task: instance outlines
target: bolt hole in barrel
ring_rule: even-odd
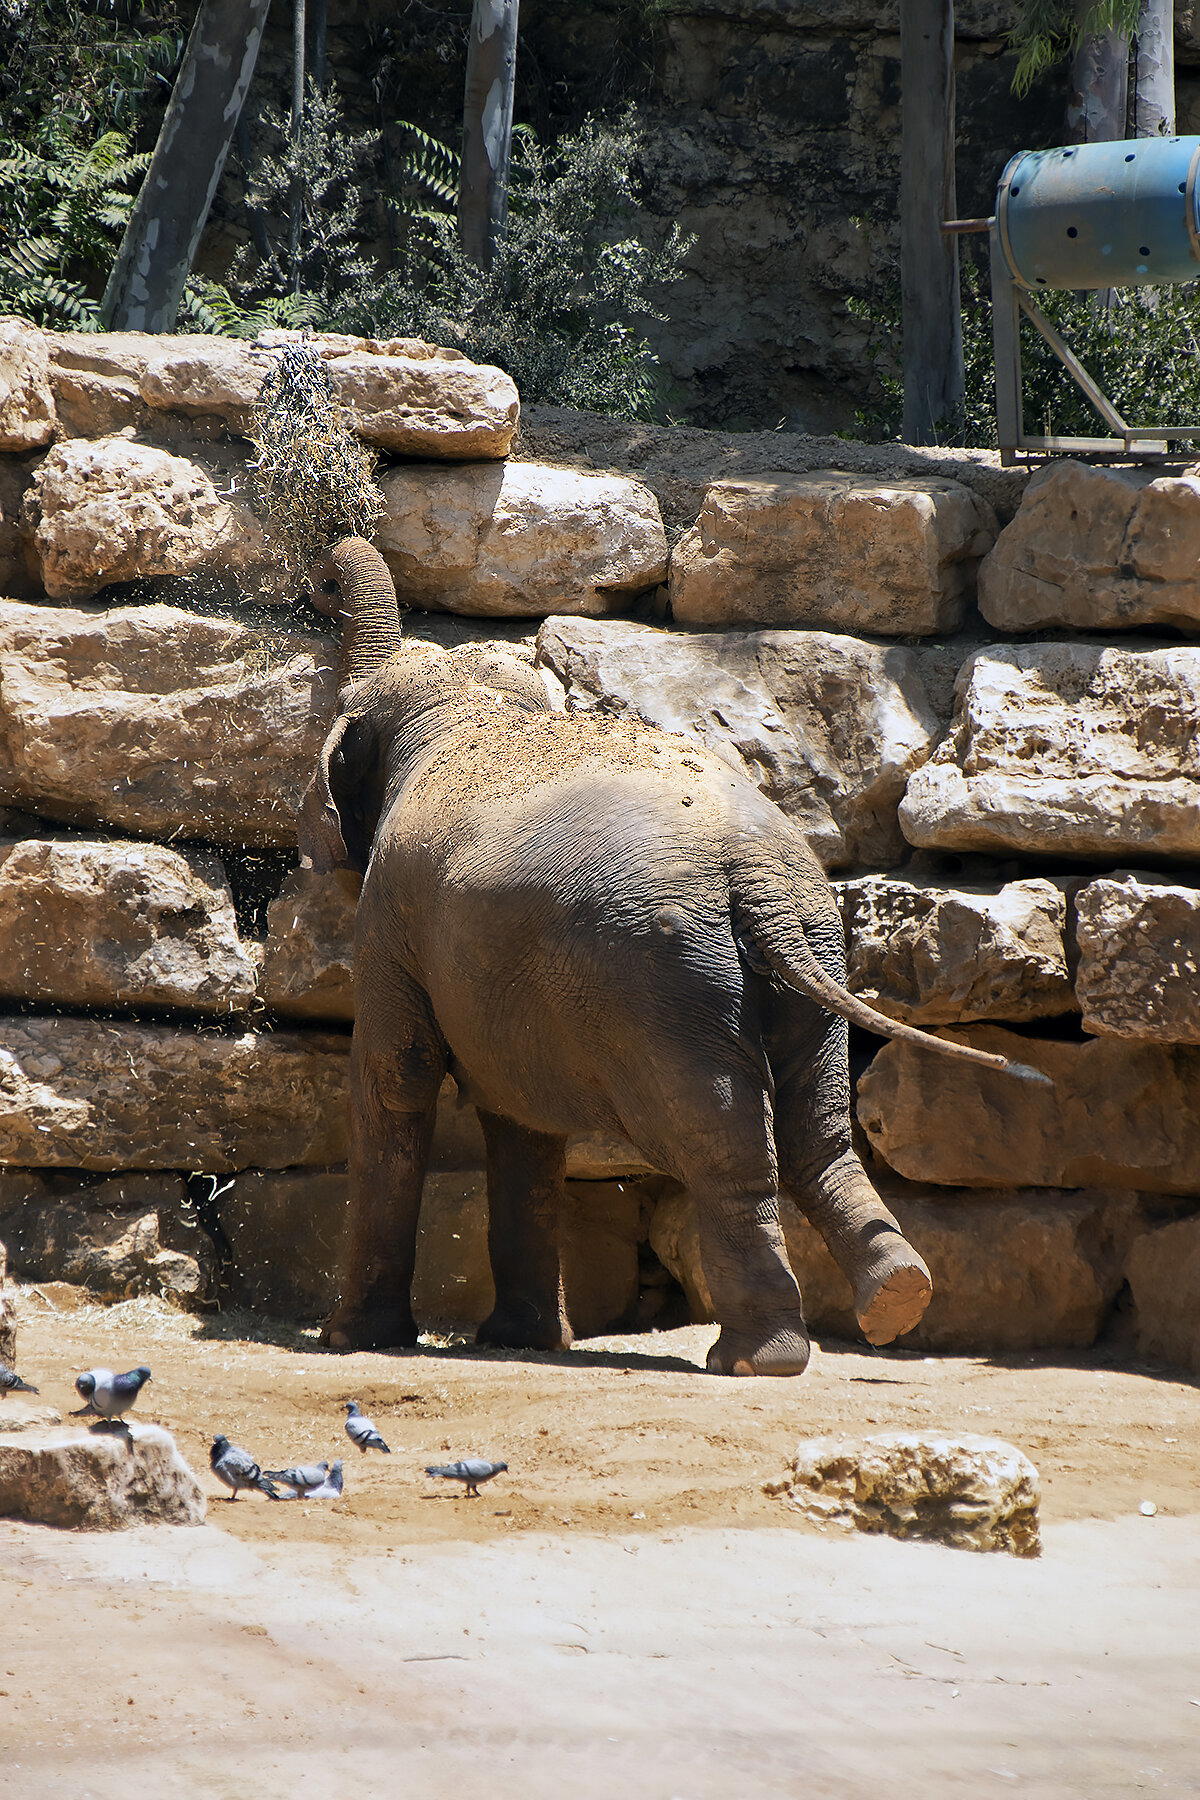
[[[1066,236],[1073,239],[1078,236],[1078,229],[1073,226],[1067,228]]]

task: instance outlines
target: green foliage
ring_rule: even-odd
[[[194,0],[0,0],[0,114],[11,137],[26,143],[50,116],[73,142],[83,143],[112,128],[133,135],[148,113],[167,99],[195,10]]]
[[[131,153],[129,139],[120,131],[107,131],[86,147],[73,142],[66,125],[54,118],[32,144],[0,139],[0,209],[9,225],[0,252],[0,308],[53,328],[100,330],[97,289],[111,261],[134,199],[128,186],[144,173],[150,155]]]
[[[1200,426],[1200,284],[1192,283],[1151,290],[1114,290],[1110,296],[1060,291],[1038,293],[1037,304],[1130,424]],[[963,266],[964,402],[961,417],[943,422],[942,442],[995,449],[996,435],[990,287],[984,259],[966,255]],[[1109,431],[1033,326],[1021,321],[1025,428],[1036,435],[1107,436]],[[852,304],[851,311],[868,325],[868,352],[875,366],[881,400],[856,416],[862,436],[885,441],[898,435],[902,395],[897,349],[901,330],[899,292],[895,290],[878,302]]]
[[[478,268],[463,253],[449,196],[457,184],[457,158],[420,132],[404,170],[416,192],[402,197],[403,221],[394,268],[380,278],[342,292],[331,310],[340,328],[372,334],[423,336],[508,370],[526,400],[547,401],[636,417],[654,415],[661,398],[657,362],[640,326],[661,316],[654,290],[679,278],[689,242],[676,226],[658,250],[633,235],[639,139],[629,119],[615,126],[592,120],[553,146],[543,146],[528,129],[513,133],[507,232],[488,271]]]
[[[1115,32],[1127,37],[1135,33],[1140,11],[1140,0],[1094,0],[1085,12],[1081,12],[1074,0],[1020,0],[1018,20],[1008,35],[1008,42],[1018,55],[1012,86],[1017,95],[1026,94],[1038,76],[1073,52],[1084,38]]]

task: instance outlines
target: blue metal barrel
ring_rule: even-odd
[[[1028,288],[1090,289],[1184,282],[1200,277],[1200,221],[1197,177],[1200,170],[1200,136],[1111,141],[1016,154],[1003,171],[997,198],[997,220],[1002,251],[1013,277]]]

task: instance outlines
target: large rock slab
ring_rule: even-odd
[[[212,1244],[190,1214],[183,1182],[176,1174],[128,1173],[88,1185],[71,1176],[0,1169],[0,1228],[6,1233],[14,1265],[25,1281],[46,1282],[62,1281],[85,1288],[102,1301],[117,1301],[141,1295],[159,1295],[186,1309],[203,1305],[210,1296]]]
[[[1133,1246],[1128,1265],[1128,1275],[1134,1304],[1138,1353],[1200,1374],[1200,1215],[1162,1225],[1141,1235]]]
[[[892,877],[871,876],[835,883],[847,938],[849,987],[889,1016],[928,1026],[989,1018],[1017,1022],[1074,1011],[1076,1006],[1066,950],[1067,885],[1039,878],[975,888],[927,885]]]
[[[156,844],[42,837],[0,843],[0,994],[4,999],[99,1007],[183,1007],[209,1014],[244,1010],[256,996],[256,960],[239,937],[230,888],[218,859],[200,852],[181,853]]]
[[[1200,892],[1195,887],[1167,882],[1153,875],[1124,872],[1086,884],[1076,896],[1076,938],[1079,953],[1076,986],[1085,1029],[1093,1034],[1200,1045]]]
[[[1134,1043],[1116,1037],[1071,1043],[1029,1038],[992,1026],[974,1026],[941,1034],[1026,1063],[1048,1075],[1051,1085],[1035,1084],[900,1043],[889,1043],[877,1054],[858,1085],[858,1117],[878,1157],[907,1179],[951,1186],[1111,1187],[1181,1194],[1200,1194],[1200,1049]]]
[[[960,626],[979,558],[992,546],[998,526],[992,508],[960,483],[934,476],[882,480],[825,470],[806,475],[776,472],[716,482],[707,490],[696,525],[682,536],[672,552],[668,592],[674,619],[691,624],[817,627],[892,636],[951,632]]]
[[[242,1032],[235,1035],[66,1017],[0,1019],[0,1162],[29,1167],[67,1167],[92,1170],[171,1169],[223,1172],[241,1168],[331,1164],[346,1157],[347,1038],[315,1032]]]
[[[0,798],[78,825],[106,824],[160,837],[204,838],[234,845],[293,845],[295,813],[334,708],[335,679],[329,640],[297,631],[259,629],[158,604],[90,611],[0,602]]]
[[[508,462],[502,465],[468,466],[406,465],[380,477],[386,508],[375,537],[395,577],[401,601],[415,607],[464,614],[503,617],[541,617],[551,613],[599,615],[617,611],[666,577],[667,545],[657,501],[651,491],[628,477],[584,472],[535,463]]]
[[[305,339],[327,364],[335,400],[349,412],[353,428],[364,441],[401,456],[472,460],[503,458],[509,452],[519,417],[519,398],[512,378],[497,368],[476,363],[459,353],[412,339],[378,341],[333,334],[316,334]],[[282,331],[264,334],[257,345],[203,335],[160,338],[139,375],[140,396],[153,408],[196,416],[216,416],[232,432],[243,433],[271,360],[270,351],[302,334]]]
[[[144,430],[155,416],[140,393],[140,381],[151,358],[162,350],[163,338],[149,333],[46,333],[50,362],[49,378],[61,435],[70,438],[103,438],[126,429]]]
[[[1200,854],[1200,647],[1134,651],[1091,644],[1051,643],[990,647],[971,657],[959,677],[953,728],[934,755],[913,773],[898,814],[905,835],[916,846],[1098,858],[1143,854],[1194,859]]]
[[[23,1434],[13,1440],[0,1432],[0,1516],[71,1529],[108,1530],[149,1523],[196,1525],[205,1522],[206,1506],[203,1492],[168,1431],[153,1424],[130,1423],[126,1431],[50,1430]]]
[[[56,418],[49,377],[49,356],[45,334],[17,317],[0,318],[0,452],[21,452],[49,444],[55,434]]]
[[[354,1012],[352,977],[354,920],[361,880],[353,871],[341,870],[325,873],[303,868],[290,874],[267,913],[268,928],[260,976],[260,991],[263,1002],[271,1010],[288,1016],[350,1022]]]
[[[188,577],[256,601],[286,598],[278,575],[278,562],[251,507],[237,494],[237,468],[115,436],[92,441],[73,439],[52,448],[38,469],[25,503],[46,592],[51,598],[72,601],[89,598],[110,584],[146,579]]]
[[[951,707],[950,663],[942,651],[870,644],[852,637],[802,631],[680,633],[634,623],[553,620],[542,626],[538,638],[538,660],[563,683],[571,710],[600,709],[633,716],[697,739],[753,778],[799,825],[826,866],[896,863],[905,852],[895,810],[911,774],[931,753],[945,727]]]
[[[902,1539],[924,1539],[971,1551],[1000,1551],[1023,1557],[1040,1556],[1039,1508],[1040,1484],[1037,1470],[1019,1449],[1003,1440],[972,1434],[893,1432],[858,1439],[827,1437],[802,1440],[786,1476],[764,1483],[765,1492],[781,1495],[811,1521]]]
[[[1123,1282],[1126,1256],[1143,1224],[1135,1196],[1115,1191],[973,1190],[932,1189],[885,1178],[880,1192],[910,1241],[929,1264],[934,1294],[920,1325],[900,1341],[908,1347],[955,1353],[992,1353],[1051,1348],[1083,1348],[1095,1343]],[[849,1284],[816,1232],[785,1197],[780,1213],[789,1259],[799,1282],[807,1321],[814,1332],[855,1340],[860,1337]],[[699,1234],[694,1205],[687,1195],[677,1191],[660,1200],[652,1217],[650,1241],[661,1261],[684,1289],[694,1318],[707,1321],[715,1316],[699,1252]]]
[[[979,570],[979,607],[985,618],[999,629],[1024,632],[1062,625],[1087,630],[1138,627],[1161,623],[1188,628],[1200,620],[1200,480],[1195,473],[1156,476],[1151,470],[1094,466],[1063,459],[1033,473],[1015,518],[1007,525]]]

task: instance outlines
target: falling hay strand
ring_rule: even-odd
[[[272,363],[252,412],[249,436],[258,454],[248,465],[252,478],[255,509],[295,576],[303,578],[324,549],[346,535],[370,537],[383,509],[383,497],[374,479],[375,457],[360,442],[344,409],[337,404],[327,365],[310,343],[301,339],[272,350]]]

